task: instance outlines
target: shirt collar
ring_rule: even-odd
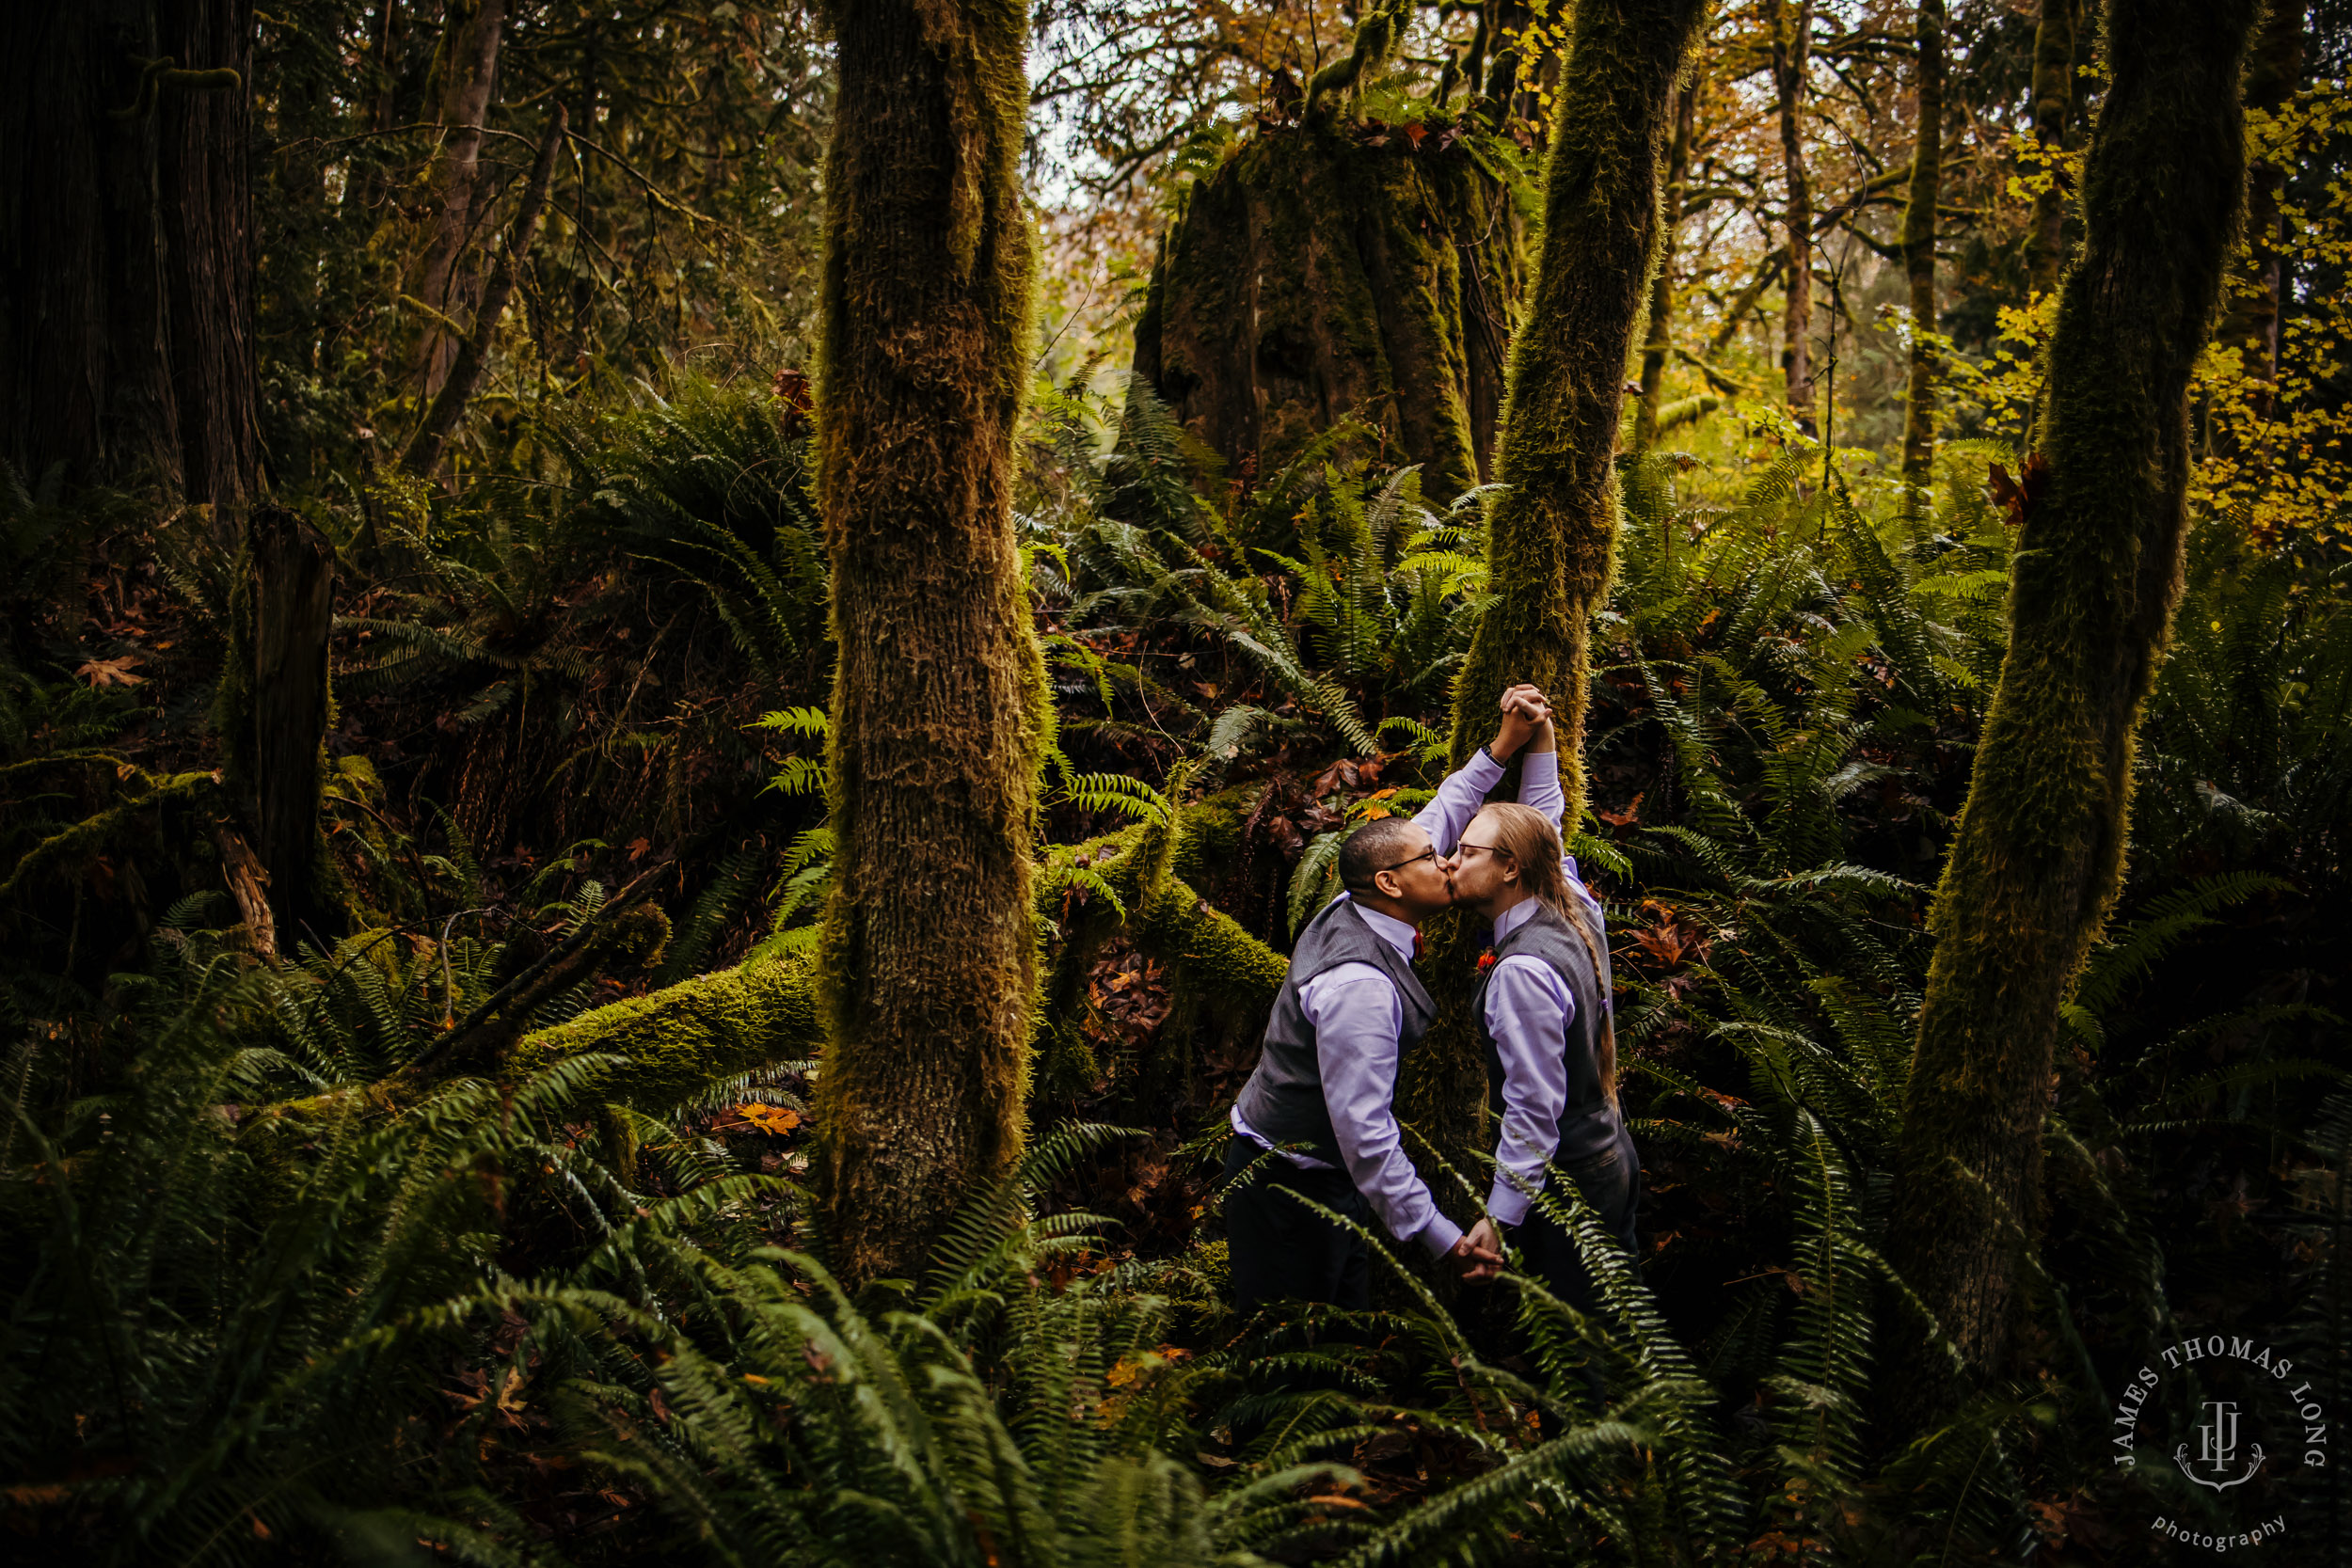
[[[1413,958],[1418,934],[1417,929],[1407,923],[1364,906],[1359,901],[1355,901],[1357,912],[1366,925],[1409,962]]]
[[[1492,941],[1499,943],[1533,918],[1542,900],[1530,896],[1496,917],[1492,924]]]

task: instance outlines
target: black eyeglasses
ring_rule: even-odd
[[[1434,846],[1415,856],[1376,869],[1375,874],[1399,869],[1425,859],[1435,859],[1438,855]]]

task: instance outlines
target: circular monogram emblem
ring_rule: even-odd
[[[2328,1465],[2329,1435],[2324,1402],[2314,1382],[2271,1346],[2247,1337],[2205,1334],[2167,1346],[2125,1386],[2113,1415],[2113,1462],[2123,1470],[2139,1472],[2153,1491],[2178,1503],[2152,1520],[2152,1531],[2185,1546],[2221,1552],[2268,1544],[2290,1532],[2286,1503],[2297,1478]]]

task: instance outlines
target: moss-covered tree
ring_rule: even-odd
[[[1526,323],[1514,343],[1498,477],[1504,487],[1488,515],[1492,602],[1481,616],[1457,686],[1451,762],[1457,768],[1491,735],[1496,696],[1513,682],[1534,681],[1551,697],[1561,722],[1563,779],[1571,828],[1583,808],[1581,736],[1588,685],[1588,621],[1609,588],[1621,505],[1615,464],[1624,384],[1660,243],[1660,184],[1677,94],[1705,0],[1627,0],[1576,8],[1553,109],[1544,180],[1544,229]],[[1439,1021],[1406,1068],[1401,1094],[1405,1114],[1447,1149],[1467,1148],[1478,1130],[1486,1087],[1469,1005],[1472,937],[1465,921],[1437,932],[1433,987],[1441,989]]]
[[[2106,44],[2112,83],[2098,117],[2082,185],[2082,253],[2065,277],[2047,363],[2049,402],[2042,449],[2025,489],[2010,609],[2010,643],[1985,725],[1965,808],[1931,917],[1935,939],[1901,1135],[1891,1248],[1898,1267],[1938,1316],[1973,1377],[1998,1373],[2007,1358],[2023,1253],[2037,1229],[2042,1148],[2061,1003],[2117,895],[2124,862],[2136,729],[2180,591],[2186,517],[2188,376],[2215,320],[2245,189],[2245,138],[2238,73],[2256,0],[2112,0]],[[1959,1391],[1945,1364],[1916,1351],[1907,1395],[1921,1413],[1946,1408]]]
[[[1275,469],[1316,436],[1350,415],[1384,432],[1391,458],[1423,464],[1426,493],[1443,499],[1488,476],[1502,399],[1505,356],[1522,284],[1522,229],[1510,148],[1480,128],[1495,106],[1477,106],[1457,124],[1368,128],[1354,114],[1353,103],[1394,50],[1399,26],[1389,7],[1369,9],[1349,52],[1312,78],[1296,124],[1270,123],[1190,187],[1164,242],[1147,307],[1137,325],[1135,367],[1192,433],[1229,463]]]
[[[2031,82],[2033,127],[2046,156],[2053,156],[2063,150],[2074,99],[2076,41],[2082,0],[2042,0],[2035,36]],[[2054,181],[2037,196],[2028,265],[2030,288],[2039,295],[2056,287],[2065,258],[2063,234],[2067,199],[2065,191]]]
[[[1010,518],[1011,443],[1029,369],[1035,242],[1018,175],[1026,101],[1023,0],[843,0],[834,6],[840,104],[828,166],[818,452],[837,657],[830,746],[838,868],[823,942],[828,1046],[818,1106],[824,1187],[838,1264],[855,1280],[915,1272],[960,1194],[1002,1173],[1023,1145],[1023,1083],[1037,958],[1029,895],[1044,685]]]
[[[1943,0],[1918,0],[1915,25],[1915,142],[1900,243],[1907,281],[1912,331],[1901,466],[1907,483],[1923,486],[1931,477],[1934,447],[1936,355],[1930,337],[1936,329],[1935,234],[1941,179],[1941,131],[1944,82],[1943,35],[1945,21]]]

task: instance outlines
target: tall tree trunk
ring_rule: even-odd
[[[1672,352],[1675,246],[1683,210],[1698,84],[1692,81],[1678,92],[1665,191],[1662,198],[1659,256],[1651,286],[1647,314],[1647,333],[1642,359],[1639,400],[1633,446],[1645,451],[1656,441],[1666,362]]]
[[[251,209],[246,166],[252,16],[246,0],[200,0],[167,7],[154,0],[91,0],[86,4],[0,8],[0,453],[33,473],[61,462],[77,482],[154,480],[198,502],[230,504],[251,494],[255,476]]]
[[[1916,134],[1901,245],[1908,285],[1912,330],[1901,470],[1908,484],[1922,487],[1931,482],[1934,449],[1936,353],[1929,338],[1937,327],[1934,246],[1940,187],[1944,68],[1943,51],[1944,0],[1918,0],[1915,48]]]
[[[2078,15],[2083,0],[2042,0],[2035,39],[2031,82],[2033,124],[2038,141],[2047,156],[2054,159],[2065,147],[2067,125],[2073,103]],[[2065,258],[2063,229],[2068,196],[2055,182],[2037,197],[2029,262],[2029,283],[2034,294],[2043,294],[2056,287]]]
[[[2135,731],[2179,594],[2185,531],[2188,376],[2216,317],[2245,188],[2245,138],[2238,73],[2256,0],[2111,0],[2106,49],[2113,82],[2098,117],[2083,184],[2082,255],[2065,276],[2048,366],[2050,405],[2039,474],[2029,469],[2014,561],[2010,647],[1985,724],[1967,802],[1931,919],[1935,938],[1900,1142],[1890,1252],[1961,1352],[1970,1380],[2005,1371],[2021,1255],[2039,1228],[2042,1143],[2061,1003],[2120,887],[2127,834]],[[1923,1350],[1913,1354],[1904,1396],[1921,1417],[1950,1409],[1962,1388],[1950,1370]]]
[[[221,743],[224,780],[251,828],[251,851],[262,870],[275,941],[280,950],[334,934],[315,887],[323,744],[329,701],[328,653],[335,571],[332,548],[309,522],[288,509],[262,503],[246,515],[241,575],[232,603],[228,651],[211,718]],[[227,868],[243,905],[250,905],[250,890],[239,881],[240,857],[231,853]],[[271,935],[248,914],[258,950],[264,948]]]
[[[1773,0],[1772,60],[1784,164],[1788,266],[1783,359],[1788,408],[1808,433],[1814,428],[1814,402],[1811,367],[1813,207],[1802,137],[1801,114],[1807,81],[1815,0],[1797,0],[1792,15],[1788,0]]]
[[[1027,1033],[1037,966],[1029,893],[1044,684],[1010,518],[1011,444],[1028,373],[1035,245],[1018,175],[1027,94],[1024,0],[836,0],[839,112],[827,168],[819,442],[821,502],[834,577],[833,625],[838,647],[831,751],[837,874],[824,938],[829,1047],[818,1104],[827,1209],[839,1266],[854,1281],[916,1273],[961,1195],[1004,1172],[1021,1150]]]
[[[435,64],[440,143],[426,176],[429,214],[424,245],[408,277],[406,293],[436,314],[423,315],[409,362],[420,397],[429,399],[438,392],[454,359],[460,334],[450,330],[443,321],[458,319],[467,303],[463,261],[480,205],[482,133],[495,83],[507,0],[452,0]]]
[[[215,504],[241,502],[254,492],[258,471],[257,384],[252,341],[255,254],[249,166],[250,88],[254,22],[250,0],[177,0],[158,7],[166,53],[186,69],[235,72],[238,85],[157,94],[159,206],[165,255],[169,361],[178,413],[184,494]]]
[[[2246,372],[2255,383],[2251,404],[2255,415],[2265,420],[2272,415],[2279,364],[2281,307],[2287,282],[2280,193],[2285,171],[2268,161],[2256,161],[2249,170],[2246,272],[2223,328],[2223,341],[2240,345]],[[2248,107],[2276,114],[2301,87],[2305,21],[2305,0],[2270,0],[2250,53],[2244,96]]]
[[[1589,619],[1608,591],[1621,502],[1614,464],[1628,367],[1660,243],[1660,182],[1680,81],[1706,0],[1621,0],[1576,8],[1554,109],[1545,175],[1545,223],[1529,315],[1512,348],[1508,402],[1487,546],[1495,599],[1481,616],[1458,685],[1451,755],[1456,768],[1491,734],[1495,702],[1506,685],[1532,680],[1549,694],[1561,721],[1561,763],[1571,832],[1583,807],[1581,737],[1587,693]],[[1468,988],[1477,939],[1469,921],[1455,918],[1432,928],[1440,1020],[1404,1069],[1403,1113],[1450,1154],[1474,1143],[1486,1090]]]
[[[459,347],[448,377],[432,403],[402,459],[404,469],[421,478],[437,469],[448,441],[485,372],[496,333],[538,231],[557,156],[565,139],[567,114],[559,103],[551,111],[516,217],[469,335]]]

